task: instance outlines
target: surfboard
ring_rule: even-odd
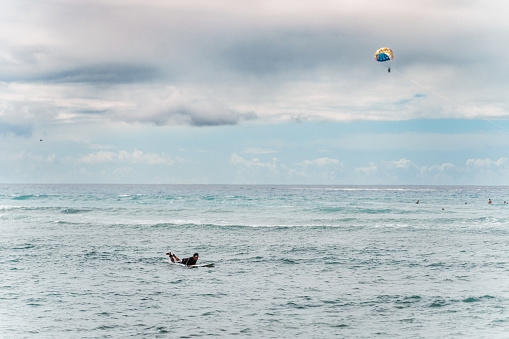
[[[214,267],[214,263],[201,264],[193,265],[187,265],[179,263],[171,262],[171,260],[169,260],[167,261],[171,264],[177,265],[183,267],[191,268],[208,267]]]
[[[206,263],[208,264],[204,264],[192,265],[188,267],[214,267],[214,263]]]

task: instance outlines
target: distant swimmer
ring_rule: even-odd
[[[418,201],[417,199],[416,204],[419,204],[419,200]]]
[[[488,201],[488,204],[492,204],[492,202],[490,198]]]
[[[175,263],[175,262],[190,266],[193,265],[195,265],[197,262],[199,257],[198,253],[194,253],[192,257],[187,258],[180,260],[176,255],[171,253],[172,252],[169,252],[165,254],[168,255],[169,255],[172,262]]]

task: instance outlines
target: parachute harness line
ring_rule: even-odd
[[[392,72],[397,74],[403,78],[417,86],[422,88],[427,91],[442,99],[443,100],[448,102],[456,106],[457,108],[464,109],[464,107],[447,97],[446,97],[432,89],[419,83],[416,81],[405,76],[397,70],[391,69]],[[507,132],[509,132],[509,129],[506,128],[492,121],[481,115],[474,113],[472,113],[476,116],[506,131]]]

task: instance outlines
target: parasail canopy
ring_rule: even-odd
[[[393,60],[393,51],[389,48],[386,47],[378,49],[375,54],[375,59],[379,62],[385,62],[389,61],[389,62]]]
[[[375,56],[375,58],[378,62],[382,62],[388,69],[389,74],[391,70],[391,63],[393,59],[393,52],[390,48],[384,47],[376,51]]]

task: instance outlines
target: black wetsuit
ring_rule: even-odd
[[[189,258],[182,259],[181,262],[182,264],[190,266],[191,265],[195,265],[197,261],[196,260],[195,261],[193,257],[189,257]]]

